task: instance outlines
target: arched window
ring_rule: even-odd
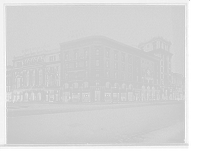
[[[83,88],[88,88],[88,82],[84,82],[83,86],[85,87]]]
[[[130,91],[133,87],[133,85],[130,84],[129,87]]]
[[[96,55],[99,55],[100,53],[100,51],[98,47],[96,50]]]
[[[126,84],[123,83],[122,85],[122,89],[126,89]]]
[[[42,69],[40,69],[39,72],[39,84],[41,87],[42,83]]]
[[[69,84],[67,83],[65,83],[65,89],[69,88]]]

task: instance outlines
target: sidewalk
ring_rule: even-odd
[[[7,105],[7,113],[8,117],[23,116],[35,115],[40,114],[47,114],[60,113],[71,112],[88,111],[97,110],[112,109],[129,108],[134,107],[153,106],[165,105],[174,104],[178,104],[176,105],[182,104],[183,102],[181,103],[180,101],[178,102],[159,102],[143,103],[145,102],[135,103],[108,103],[110,104],[103,103],[105,104],[100,103],[80,104],[36,104],[27,104],[29,103]]]

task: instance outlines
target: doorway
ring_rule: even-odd
[[[100,102],[100,99],[101,95],[100,91],[95,91],[95,102]]]

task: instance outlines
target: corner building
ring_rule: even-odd
[[[164,85],[164,71],[160,72],[164,67],[160,66],[162,59],[162,51],[159,47],[160,52],[153,52],[155,49],[151,45],[155,40],[149,42],[141,45],[140,48],[135,48],[105,37],[98,36],[94,36],[60,44],[61,58],[61,84],[63,101],[66,102],[70,101],[77,102],[103,102],[136,101],[142,101],[159,100],[162,96],[160,92],[160,86]],[[163,39],[158,39],[155,41],[161,43]],[[168,73],[165,73],[166,77],[169,76]],[[164,45],[163,49],[166,53],[165,47]],[[165,66],[169,66],[166,61]],[[151,53],[160,54],[159,56]]]

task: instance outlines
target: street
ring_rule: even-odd
[[[134,104],[94,105],[84,105],[60,106],[51,105],[47,106],[43,105],[43,107],[39,106],[31,107],[24,106],[12,107],[8,107],[7,114],[7,144],[36,144],[41,145],[45,144],[80,145],[149,145],[156,144],[160,145],[165,144],[179,144],[184,143],[185,135],[185,109],[183,103],[176,103],[172,104]]]

